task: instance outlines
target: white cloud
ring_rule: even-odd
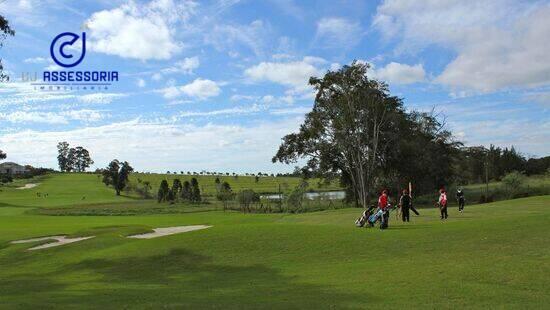
[[[179,22],[185,22],[193,13],[197,4],[191,1],[175,2],[171,0],[157,0],[144,5],[138,5],[132,1],[110,10],[105,10],[94,13],[85,23],[89,33],[90,48],[94,51],[126,58],[145,60],[153,59],[162,60],[169,59],[181,50],[181,45],[175,40],[175,26]]]
[[[320,42],[320,46],[325,46],[327,47],[345,49],[357,45],[362,38],[362,30],[359,22],[353,21],[345,18],[333,17],[326,18],[323,18],[317,22],[316,40]]]
[[[140,78],[140,80],[139,78],[136,82],[136,85],[141,88],[145,87],[146,86],[146,82],[145,80]]]
[[[151,79],[155,81],[160,81],[162,79],[162,75],[160,73],[156,73],[152,75]]]
[[[391,62],[384,67],[380,69],[372,70],[374,77],[387,82],[397,84],[408,84],[425,81],[425,72],[422,64],[412,65],[414,66],[393,62]]]
[[[160,72],[157,72],[152,75],[152,80],[158,81],[162,79],[164,75],[174,74],[178,73],[187,74],[193,74],[195,69],[197,69],[200,65],[199,57],[195,56],[193,57],[189,57],[177,62],[172,66],[167,68],[161,69]]]
[[[181,91],[185,94],[191,97],[195,97],[200,99],[204,99],[217,96],[220,94],[221,90],[217,83],[211,80],[198,78],[192,82],[181,87]]]
[[[514,87],[527,88],[550,84],[550,44],[544,44],[550,31],[550,5],[542,2],[535,3],[508,1],[485,0],[477,1],[442,1],[420,2],[397,0],[388,0],[379,6],[373,24],[384,35],[391,39],[395,38],[401,41],[397,52],[415,52],[435,44],[453,50],[457,55],[434,80],[438,83],[449,86],[454,89],[462,89],[485,92],[495,91]]]
[[[204,39],[206,43],[213,45],[217,50],[226,50],[231,54],[237,55],[241,45],[249,49],[257,56],[263,55],[265,47],[269,44],[269,39],[271,31],[269,26],[261,20],[256,20],[246,25],[218,24],[214,25],[212,29],[208,29]]]
[[[83,95],[77,97],[78,101],[88,104],[108,104],[117,99],[126,97],[129,94],[117,93],[93,93],[89,94]]]
[[[56,167],[56,144],[60,141],[66,141],[72,144],[83,145],[89,150],[98,167],[103,167],[114,158],[129,161],[135,169],[140,171],[147,170],[161,172],[169,170],[213,170],[242,172],[250,170],[272,172],[292,169],[288,166],[271,163],[271,159],[284,135],[296,130],[302,118],[291,118],[283,121],[258,123],[249,126],[235,125],[217,125],[209,124],[202,126],[158,122],[154,123],[137,120],[94,127],[81,128],[72,130],[39,132],[34,130],[27,130],[0,135],[0,144],[3,150],[8,153],[13,161],[36,166]],[[142,154],[155,154],[155,160],[149,159]]]
[[[66,124],[70,121],[82,121],[87,123],[99,121],[104,117],[99,111],[89,110],[69,110],[71,111],[53,112],[17,111],[9,113],[0,113],[0,120],[4,120],[13,123],[34,123],[57,124]]]
[[[246,77],[256,82],[267,81],[291,87],[293,92],[304,92],[310,89],[308,85],[309,78],[313,76],[319,76],[322,74],[322,70],[311,63],[311,59],[306,59],[301,61],[283,62],[262,62],[245,70],[244,73]]]
[[[27,63],[31,63],[35,64],[40,63],[45,63],[49,60],[43,57],[35,57],[33,58],[28,58],[24,59],[24,62]]]
[[[222,92],[218,84],[212,80],[197,78],[192,82],[182,86],[178,87],[174,85],[166,87],[160,91],[166,99],[173,99],[182,95],[186,95],[190,97],[196,98],[200,100],[204,100],[208,98],[217,96]]]
[[[197,56],[193,57],[185,58],[183,60],[179,61],[176,62],[172,67],[161,70],[162,73],[177,73],[192,74],[194,70],[198,68],[200,64],[199,58]]]

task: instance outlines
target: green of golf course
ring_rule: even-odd
[[[354,221],[360,215],[361,209],[346,209],[297,214],[247,214],[219,211],[117,216],[55,216],[42,214],[38,208],[59,208],[103,204],[121,208],[141,201],[131,197],[116,197],[113,191],[100,183],[94,175],[58,175],[39,178],[35,188],[17,189],[24,181],[0,189],[0,309],[24,308],[35,309],[62,308],[146,309],[159,308],[195,309],[212,308],[236,309],[251,308],[287,309],[318,308],[322,309],[407,308],[439,309],[444,308],[546,308],[550,302],[550,196],[539,196],[478,205],[468,205],[462,215],[455,208],[449,209],[449,219],[441,222],[437,209],[420,209],[420,216],[412,216],[410,223],[401,223],[392,213],[389,229],[383,231],[376,228],[355,228]],[[90,239],[57,247],[33,251],[27,250],[41,242],[11,245],[11,241],[53,235],[96,236]],[[154,228],[186,225],[211,225],[212,228],[151,239],[130,239],[125,236],[150,231]],[[37,193],[48,193],[47,197],[38,197]]]

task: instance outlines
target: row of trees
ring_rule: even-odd
[[[58,152],[57,158],[60,171],[65,172],[83,172],[95,162],[91,158],[90,154],[88,150],[80,146],[74,148],[70,147],[69,143],[65,142],[59,142],[57,146]]]
[[[186,201],[196,203],[201,202],[202,199],[199,184],[196,178],[192,178],[190,182],[185,180],[183,183],[178,179],[174,179],[171,188],[166,180],[162,180],[160,184],[158,192],[157,197],[158,202],[168,202],[172,203],[178,201]]]
[[[491,180],[500,180],[506,175],[514,171],[523,172],[528,175],[543,174],[547,172],[550,167],[550,157],[536,158],[527,159],[512,146],[510,149],[497,147],[490,145],[489,149],[483,146],[475,147],[465,147],[460,150],[458,157],[457,164],[455,168],[458,183],[475,183],[484,182],[486,179]]]

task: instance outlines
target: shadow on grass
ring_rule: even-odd
[[[87,259],[75,264],[67,265],[46,275],[47,279],[66,278],[73,280],[63,286],[42,282],[34,282],[45,276],[26,275],[8,279],[0,279],[0,290],[23,300],[31,298],[38,306],[42,300],[33,293],[37,291],[49,293],[47,299],[56,305],[84,305],[88,307],[129,308],[159,308],[164,307],[187,308],[267,308],[271,309],[308,308],[359,308],[365,305],[369,300],[373,301],[372,296],[343,293],[322,285],[304,283],[300,283],[296,277],[285,275],[275,269],[261,265],[241,266],[218,264],[207,257],[181,249],[174,249],[168,253],[143,257],[130,257],[115,259]],[[94,280],[83,283],[76,280],[80,274],[93,275]],[[19,291],[12,287],[24,287],[30,285],[27,289]],[[73,289],[77,284],[78,290]]]

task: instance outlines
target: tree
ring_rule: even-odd
[[[91,158],[88,150],[80,146],[77,146],[72,153],[74,154],[73,165],[74,163],[74,169],[79,172],[83,172],[93,164],[94,162]]]
[[[121,162],[115,158],[114,160],[110,162],[108,166],[104,169],[103,174],[103,183],[109,186],[113,186],[116,192],[116,195],[119,196],[121,191],[125,188],[129,181],[129,176],[133,169],[128,162]]]
[[[5,39],[9,36],[13,36],[15,35],[15,31],[11,28],[8,21],[4,17],[0,15],[0,48],[2,48]],[[10,81],[9,80],[9,76],[5,74],[4,75],[2,60],[0,57],[0,82]]]
[[[241,208],[244,212],[249,211],[250,211],[250,204],[255,203],[260,201],[260,197],[257,193],[250,189],[246,189],[239,192],[237,198],[241,207]]]
[[[227,207],[227,202],[233,199],[234,195],[231,188],[229,183],[224,181],[221,185],[220,189],[217,194],[217,199],[223,202],[224,206],[224,211]]]
[[[7,154],[2,151],[1,149],[0,152],[0,160],[6,159],[7,158]]]
[[[202,200],[201,195],[200,189],[199,188],[199,184],[196,178],[193,178],[192,177],[190,187],[191,185],[191,196],[190,198],[191,202],[199,202]]]
[[[394,126],[394,117],[403,112],[402,101],[398,98],[390,95],[386,84],[367,77],[368,64],[354,62],[349,66],[344,66],[341,70],[327,72],[323,78],[310,78],[310,84],[317,90],[313,110],[308,113],[298,133],[289,134],[283,138],[283,142],[273,159],[273,162],[293,163],[302,158],[308,159],[307,167],[320,173],[326,177],[335,177],[344,171],[349,178],[351,186],[356,190],[360,204],[367,208],[370,193],[378,170],[382,165],[383,158],[396,138],[392,130]]]
[[[157,199],[159,203],[162,202],[167,201],[169,189],[169,186],[167,180],[162,180],[157,194]]]
[[[180,180],[176,178],[175,180],[174,178],[173,184],[171,189],[174,195],[174,198],[176,198],[180,195],[182,188],[182,184]]]
[[[68,142],[59,142],[57,146],[58,152],[57,158],[60,171],[65,172],[77,171],[78,172],[83,172],[95,162],[91,158],[89,151],[81,146],[77,146],[76,148],[71,148]]]
[[[61,172],[66,172],[70,171],[71,163],[70,164],[69,152],[70,148],[69,143],[65,142],[59,142],[57,146],[58,152],[58,156],[57,156],[59,168]]]
[[[184,201],[190,201],[191,199],[192,193],[191,186],[189,181],[184,181],[182,187],[181,191],[180,196]]]

